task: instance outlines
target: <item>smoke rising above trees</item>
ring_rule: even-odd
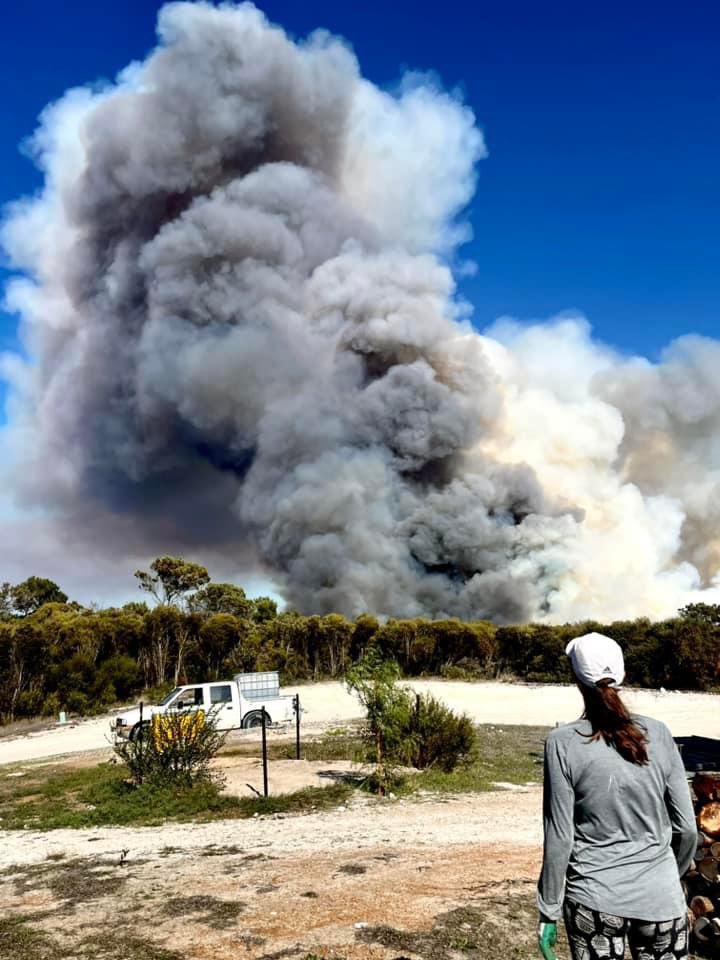
[[[74,89],[45,111],[31,148],[46,178],[43,192],[10,208],[1,240],[22,276],[8,285],[8,304],[19,313],[29,359],[7,358],[2,369],[11,384],[10,420],[0,439],[16,496],[35,528],[85,554],[139,559],[170,550],[268,571],[292,607],[303,612],[525,620],[669,614],[685,602],[718,600],[718,390],[712,372],[720,344],[689,337],[672,346],[660,364],[617,356],[593,341],[582,317],[526,328],[505,322],[479,336],[455,293],[452,271],[467,229],[461,221],[485,147],[471,110],[426,78],[410,76],[393,95],[368,83],[346,44],[321,32],[297,44],[250,6],[170,3],[159,14],[157,49],[101,91]],[[13,516],[6,540],[27,528]]]
[[[352,621],[338,614],[304,616],[292,611],[279,612],[270,598],[249,599],[239,585],[212,582],[175,593],[170,602],[160,589],[155,607],[135,601],[118,608],[85,607],[68,599],[57,584],[34,576],[21,585],[4,585],[0,596],[34,597],[36,602],[0,605],[0,723],[37,715],[51,716],[64,709],[78,714],[99,713],[115,703],[139,696],[155,701],[176,684],[220,680],[241,672],[279,670],[284,684],[300,680],[345,679],[349,674],[367,680],[372,664],[394,663],[406,677],[436,676],[465,681],[513,677],[532,682],[572,682],[569,661],[563,653],[570,639],[592,631],[604,632],[623,645],[629,684],[643,687],[716,690],[720,676],[720,606],[701,603],[685,607],[672,619],[655,622],[642,618],[605,624],[592,620],[560,625],[499,626],[486,621],[464,622],[458,619],[388,619],[384,624],[366,613]],[[166,586],[189,585],[188,573],[201,585],[203,567],[178,558],[162,557],[150,566]],[[352,666],[365,663],[358,674]]]

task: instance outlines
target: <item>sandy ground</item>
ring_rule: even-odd
[[[281,760],[273,759],[269,765],[268,788],[271,795],[298,791],[308,787],[324,787],[351,774],[360,774],[360,767],[350,761],[334,761]],[[213,768],[221,773],[225,780],[224,787],[225,792],[238,796],[253,796],[262,791],[263,787],[262,759],[258,757],[226,757],[221,755],[213,763]]]
[[[356,797],[340,809],[299,816],[279,816],[201,824],[167,824],[161,828],[105,828],[49,832],[8,831],[0,848],[0,916],[22,916],[37,930],[84,959],[88,941],[98,938],[89,955],[95,958],[146,960],[161,946],[172,957],[200,960],[244,957],[265,960],[313,956],[351,960],[392,960],[401,956],[426,960],[483,960],[486,924],[498,922],[516,958],[519,936],[528,939],[526,956],[533,956],[534,884],[539,868],[541,790],[532,786],[513,792],[443,798],[420,797],[408,801]],[[518,931],[517,909],[528,915]],[[118,952],[103,952],[112,937]],[[509,955],[502,944],[490,954]]]
[[[44,833],[29,830],[3,831],[0,849],[0,869],[13,864],[39,863],[55,853],[67,856],[116,856],[125,848],[133,858],[153,858],[168,847],[193,855],[212,846],[237,845],[248,854],[271,850],[273,854],[293,854],[326,851],[348,851],[385,845],[423,847],[501,843],[537,847],[541,844],[541,787],[531,786],[514,790],[474,795],[385,800],[357,797],[335,810],[299,815],[281,815],[263,816],[248,820],[227,820],[204,823],[168,823],[161,827],[104,827],[76,830],[56,830]]]
[[[581,698],[575,686],[510,684],[493,682],[471,683],[435,680],[412,681],[408,685],[419,692],[431,692],[454,709],[468,713],[476,723],[521,724],[550,726],[576,718],[581,710]],[[676,736],[698,735],[720,737],[720,697],[709,694],[626,690],[626,698],[635,711],[662,719]],[[107,748],[110,728],[108,716],[22,735],[0,739],[0,764],[17,762]],[[325,727],[358,718],[362,714],[359,705],[341,683],[329,682],[284,689],[289,694],[299,693],[303,710],[303,724],[308,732],[316,732]]]

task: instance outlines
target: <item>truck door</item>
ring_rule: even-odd
[[[209,685],[209,710],[211,715],[215,720],[216,728],[220,730],[231,729],[240,726],[239,709],[233,699],[233,683],[219,683]]]
[[[171,709],[179,711],[190,711],[195,712],[199,709],[205,709],[204,698],[204,692],[201,685],[196,687],[189,687],[182,689],[179,695],[168,705]]]

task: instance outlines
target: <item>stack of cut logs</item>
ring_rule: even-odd
[[[694,948],[697,953],[711,956],[720,957],[720,773],[697,773],[692,781],[698,830],[698,846],[694,863],[683,879],[683,885],[688,901]]]

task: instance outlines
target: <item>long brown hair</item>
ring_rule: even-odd
[[[647,738],[644,732],[634,721],[616,689],[611,685],[612,679],[602,679],[592,687],[579,684],[585,704],[585,716],[591,724],[592,732],[589,740],[598,740],[602,738],[607,744],[615,748],[624,760],[641,765],[648,763]]]

